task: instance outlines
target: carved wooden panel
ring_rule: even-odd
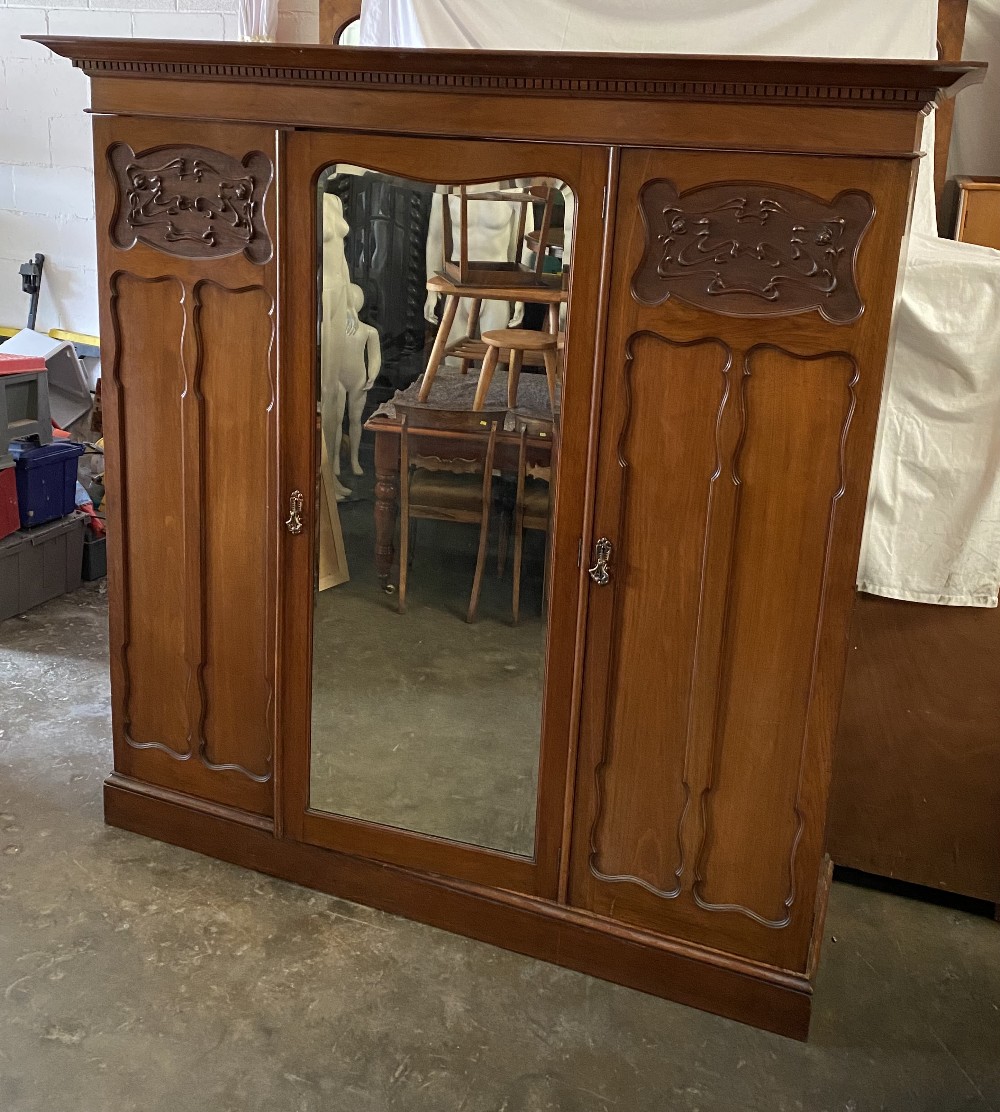
[[[275,469],[273,349],[275,307],[270,293],[260,285],[233,290],[211,281],[199,281],[191,288],[172,276],[149,279],[119,272],[112,282],[111,308],[116,352],[109,378],[117,397],[119,451],[128,486],[123,507],[123,546],[128,555],[125,567],[123,670],[124,741],[133,750],[153,749],[189,763],[170,785],[202,794],[205,776],[227,771],[264,785],[271,778],[273,747],[274,560],[273,521],[276,512],[268,496]]]
[[[261,150],[248,153],[241,161],[221,151],[195,146],[160,146],[136,154],[131,146],[121,141],[110,148],[107,158],[118,190],[118,200],[111,230],[112,241],[121,249],[129,249],[138,241],[158,250],[186,258],[222,258],[242,253],[253,263],[266,263],[274,252],[264,217],[265,200],[273,175],[272,161]]]
[[[597,812],[591,835],[590,866],[595,876],[606,881],[637,883],[659,897],[677,896],[685,864],[680,831],[691,793],[687,765],[692,685],[702,612],[703,558],[721,464],[720,426],[730,392],[731,352],[726,344],[715,339],[675,344],[654,333],[639,333],[628,340],[623,380],[624,398],[616,458],[622,472],[618,545],[620,556],[614,565],[615,623],[604,750],[596,775]]]
[[[614,538],[611,597],[602,594],[591,609],[591,640],[608,645],[604,707],[591,702],[585,745],[600,745],[577,804],[588,814],[586,872],[576,863],[573,899],[605,915],[754,955],[779,951],[734,922],[773,934],[812,915],[813,888],[799,906],[797,858],[808,812],[800,797],[809,776],[806,761],[828,596],[831,549],[845,487],[845,456],[856,405],[858,363],[843,351],[805,357],[764,343],[739,353],[718,337],[680,343],[644,331],[627,338],[624,390],[605,385],[606,412],[619,433],[602,437],[602,467],[621,475],[601,483],[602,499],[615,507],[616,525],[600,527]]]
[[[267,128],[212,124],[196,131],[205,146],[193,146],[188,122],[99,119],[94,124],[96,149],[106,151],[110,174],[97,176],[98,268],[108,295],[101,322],[111,386],[106,416],[109,487],[109,572],[116,772],[140,781],[262,817],[273,813],[274,700],[277,515],[275,409],[276,262],[267,228],[274,223],[271,157],[253,152],[240,162],[221,152],[273,150],[274,134]],[[156,249],[132,251],[137,242]]]
[[[829,550],[845,485],[844,456],[855,407],[859,368],[850,354],[832,353],[804,358],[769,344],[752,347],[744,357],[740,392],[741,434],[730,472],[736,498],[728,581],[714,586],[726,594],[721,651],[716,675],[706,678],[718,694],[709,775],[700,800],[703,833],[693,893],[698,906],[715,911],[737,911],[770,928],[785,927],[795,898],[795,855],[805,822],[800,802],[809,709],[817,679],[818,648],[828,587]]]
[[[231,290],[208,280],[195,285],[193,322],[197,351],[195,391],[200,409],[199,486],[202,573],[200,579],[201,668],[202,718],[199,757],[212,770],[226,769],[262,782],[271,776],[273,701],[274,596],[270,589],[275,511],[267,498],[274,466],[275,383],[273,378],[274,302],[262,286]]]
[[[672,181],[660,179],[646,184],[638,200],[646,227],[646,250],[631,283],[634,293],[644,303],[657,306],[671,296],[702,309],[734,316],[763,317],[799,313],[816,309],[830,322],[845,323],[855,320],[865,308],[856,282],[855,261],[860,242],[874,215],[874,204],[869,194],[854,190],[839,193],[830,203],[803,191],[770,183],[722,182],[680,192]]]
[[[120,415],[117,433],[121,468],[129,481],[120,506],[123,548],[130,554],[122,586],[124,618],[122,659],[124,735],[129,746],[157,748],[182,759],[191,756],[191,736],[185,702],[189,679],[185,637],[184,534],[185,509],[182,483],[170,479],[182,469],[182,398],[189,384],[183,354],[186,325],[186,296],[183,284],[172,276],[150,279],[118,272],[110,283],[110,316],[115,336],[115,358],[107,372]]]

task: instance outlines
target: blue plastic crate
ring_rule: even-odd
[[[22,528],[29,528],[49,522],[74,512],[79,457],[84,453],[84,445],[68,441],[58,441],[40,446],[24,441],[12,441],[9,449],[15,460],[18,503]]]

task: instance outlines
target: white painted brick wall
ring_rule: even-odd
[[[0,325],[24,326],[29,301],[20,288],[19,265],[39,251],[47,255],[37,325],[41,329],[60,328],[91,334],[98,332],[92,150],[89,121],[83,113],[89,101],[89,81],[68,62],[21,38],[25,34],[77,35],[228,40],[237,39],[237,0],[51,0],[0,0]],[[318,41],[318,0],[281,0],[277,36],[283,41]]]

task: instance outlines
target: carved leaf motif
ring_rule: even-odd
[[[109,150],[109,161],[119,190],[119,203],[111,234],[116,246],[127,250],[140,241],[156,249],[181,257],[222,258],[243,252],[250,261],[263,264],[272,257],[272,245],[264,219],[264,200],[273,175],[272,162],[261,152],[250,152],[241,162],[224,153],[200,147],[167,147],[136,154],[129,145],[120,142]]]
[[[848,323],[860,317],[864,307],[857,285],[854,263],[860,243],[874,215],[874,203],[868,193],[845,191],[828,203],[813,195],[776,185],[744,182],[717,183],[679,194],[673,182],[658,179],[645,185],[638,202],[646,225],[646,250],[631,284],[637,299],[654,306],[673,296],[694,306],[727,315],[756,317],[792,314],[818,309],[829,322]]]

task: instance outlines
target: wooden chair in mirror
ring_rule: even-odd
[[[554,442],[550,463],[546,465],[529,464],[527,450],[530,422],[520,422],[520,441],[518,457],[516,497],[513,528],[514,538],[512,609],[514,625],[519,622],[522,563],[525,530],[543,531],[545,538],[545,555],[542,585],[543,610],[547,592],[551,547],[552,485],[557,447]],[[543,435],[554,436],[554,424],[549,432]]]
[[[405,614],[407,585],[411,548],[411,522],[422,519],[478,524],[480,528],[475,571],[466,620],[475,621],[487,552],[493,492],[493,475],[497,430],[503,428],[506,411],[435,410],[422,407],[409,410],[402,417],[400,453],[400,534],[398,611]],[[442,448],[440,437],[436,438],[434,455],[420,453],[420,427],[452,432],[448,440],[449,448]]]

